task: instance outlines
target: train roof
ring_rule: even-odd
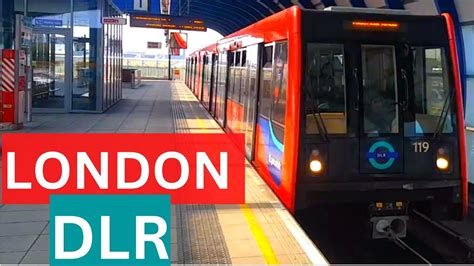
[[[191,57],[202,51],[211,52],[215,53],[219,51],[233,49],[263,42],[268,43],[288,39],[289,35],[301,31],[301,22],[300,18],[302,14],[306,15],[311,14],[321,14],[322,16],[361,17],[387,18],[405,20],[421,19],[440,18],[440,16],[413,15],[409,11],[403,10],[380,9],[370,8],[338,7],[331,7],[323,10],[307,9],[303,9],[295,5],[265,18],[257,22],[239,30],[218,40],[216,44],[212,44],[192,53]]]

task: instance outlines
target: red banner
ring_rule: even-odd
[[[50,194],[170,194],[172,203],[177,204],[241,204],[245,202],[245,159],[242,153],[244,142],[244,135],[206,134],[4,134],[3,138],[2,165],[2,204],[39,204],[48,203]],[[238,138],[237,145],[231,140]]]
[[[181,33],[176,32],[172,32],[172,38],[175,44],[176,45],[172,45],[172,49],[173,48],[187,49],[187,44],[186,40],[182,37]]]

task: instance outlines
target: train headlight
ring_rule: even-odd
[[[314,160],[311,160],[309,165],[311,172],[316,173],[317,173],[321,172],[322,168],[322,164],[320,160],[316,159],[312,159]]]
[[[446,158],[442,157],[438,157],[436,161],[436,165],[439,170],[443,170],[443,171],[448,169],[449,167],[449,162]]]

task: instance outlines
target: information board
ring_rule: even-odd
[[[156,16],[144,15],[132,14],[130,17],[130,26],[133,27],[154,28],[174,30],[199,31],[207,31],[207,27],[204,22],[204,21],[196,19],[185,17],[163,16]]]

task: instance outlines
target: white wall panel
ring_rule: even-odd
[[[463,22],[474,21],[474,0],[454,0],[456,6],[460,21]]]
[[[406,10],[410,10],[412,14],[421,15],[437,15],[438,11],[435,3],[434,0],[416,0],[418,1],[406,4],[405,5]]]
[[[365,2],[367,6],[367,7],[372,8],[377,8],[386,6],[386,4],[384,0],[365,0]]]

